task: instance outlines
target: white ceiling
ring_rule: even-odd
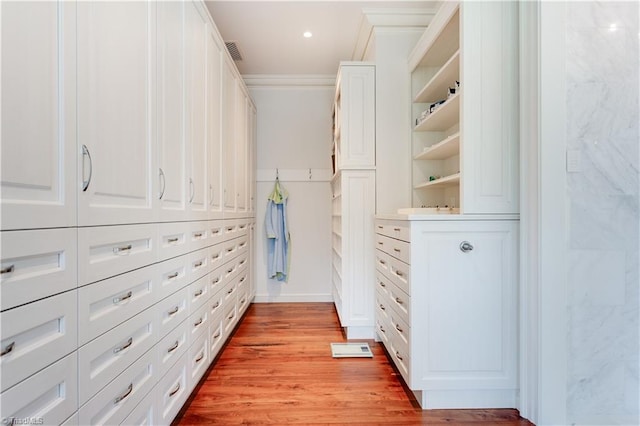
[[[387,0],[361,1],[324,1],[214,0],[206,0],[206,4],[225,42],[235,41],[244,59],[236,62],[239,71],[244,75],[335,75],[340,60],[352,60],[363,22],[368,22],[364,18],[363,9],[380,11],[384,9],[395,11],[410,9],[408,13],[413,13],[413,9],[435,9],[440,2],[432,0],[391,1]],[[312,31],[313,37],[303,38],[304,31]]]

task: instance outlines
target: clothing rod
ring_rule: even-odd
[[[332,179],[333,173],[331,169],[319,169],[315,168],[299,169],[292,169],[275,168],[271,169],[257,169],[256,180],[259,182],[270,182],[275,181],[277,176],[281,182],[327,182]]]

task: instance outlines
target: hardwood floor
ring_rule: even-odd
[[[282,303],[278,304],[253,304],[206,376],[174,422],[181,425],[208,424],[271,424],[286,425],[359,424],[374,425],[378,424],[413,425],[427,424],[476,425],[532,425],[528,421],[520,418],[516,410],[421,410],[390,363],[381,344],[368,341],[374,354],[374,358],[349,358],[335,359],[331,357],[330,342],[345,342],[333,305],[329,303]]]

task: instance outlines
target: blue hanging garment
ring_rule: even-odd
[[[265,219],[265,226],[267,241],[268,263],[268,274],[269,278],[287,282],[289,274],[290,235],[288,230],[286,209],[288,194],[286,190],[282,188],[277,178],[274,189],[268,198],[268,202]]]

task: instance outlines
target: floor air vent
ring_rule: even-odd
[[[238,47],[235,41],[228,41],[230,42],[225,42],[226,47],[234,61],[240,61],[242,60],[242,56]]]

